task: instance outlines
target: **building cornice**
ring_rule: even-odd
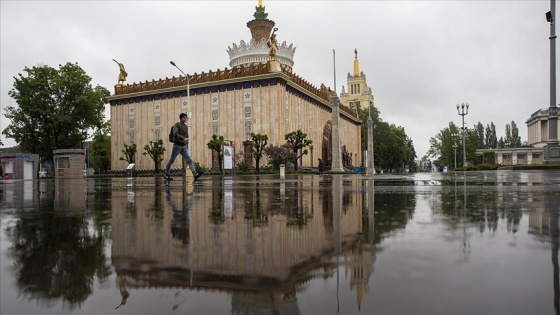
[[[274,79],[279,80],[331,110],[331,106],[329,100],[333,92],[325,88],[319,89],[314,86],[288,69],[282,69],[282,72],[274,72],[270,71],[269,63],[258,65],[252,65],[247,67],[241,66],[236,68],[213,71],[205,73],[189,75],[189,87],[191,91],[190,95],[195,95],[206,89],[216,88],[218,86],[224,86],[223,90],[243,88],[245,83],[259,81],[271,81],[275,84]],[[176,97],[180,95],[186,95],[187,83],[187,77],[175,77],[130,84],[123,85],[119,84],[115,85],[115,94],[107,98],[108,102],[113,105],[133,103],[152,98],[158,99],[163,98]],[[362,123],[355,112],[340,104],[341,114],[347,119],[359,124]]]

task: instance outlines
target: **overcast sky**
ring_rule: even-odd
[[[470,104],[469,114],[464,119],[470,129],[479,121],[484,125],[495,122],[498,138],[505,134],[505,125],[513,120],[519,127],[522,141],[527,140],[526,121],[534,111],[549,107],[550,67],[550,26],[544,14],[551,9],[549,0],[513,1],[297,1],[264,0],[268,18],[276,22],[278,40],[296,46],[293,71],[315,86],[334,86],[332,49],[336,50],[336,89],[339,94],[349,72],[353,71],[354,48],[358,50],[360,70],[364,72],[383,120],[405,128],[406,133],[412,138],[419,158],[429,150],[429,140],[452,121],[458,125],[462,123],[455,106],[463,101]],[[246,23],[252,19],[257,1],[7,1],[2,0],[0,4],[1,38],[1,130],[10,123],[4,116],[6,106],[16,104],[7,94],[13,87],[13,78],[27,66],[48,65],[55,68],[67,62],[77,62],[91,78],[94,86],[98,84],[107,88],[113,93],[119,70],[113,58],[124,64],[128,73],[127,83],[178,76],[179,72],[168,63],[172,59],[183,71],[190,73],[229,68],[228,46],[252,38]],[[16,142],[1,135],[4,146],[13,146]]]

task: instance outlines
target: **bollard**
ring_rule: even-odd
[[[280,176],[282,179],[285,175],[285,166],[284,164],[280,164]]]
[[[127,167],[126,172],[127,177],[129,178],[133,178],[134,176],[133,170],[134,170],[135,165],[134,163],[130,163]]]

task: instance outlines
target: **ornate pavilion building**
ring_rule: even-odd
[[[208,168],[216,166],[216,160],[207,144],[214,133],[236,143],[236,148],[247,153],[252,133],[268,135],[268,144],[281,145],[285,143],[284,135],[301,129],[313,143],[314,148],[297,163],[303,167],[316,167],[319,157],[329,166],[332,158],[332,126],[333,108],[330,102],[335,93],[323,85],[317,88],[293,72],[295,48],[284,41],[276,46],[274,56],[266,43],[276,38],[275,22],[268,19],[260,0],[253,19],[246,24],[253,34],[249,44],[243,41],[228,48],[230,69],[188,74],[188,78],[182,76],[130,84],[116,84],[114,95],[109,97],[111,108],[111,170],[124,171],[128,163],[119,159],[125,144],[135,143],[138,148],[135,160],[137,170],[151,170],[155,166],[150,158],[141,154],[143,146],[151,142],[163,138],[167,149],[163,156],[165,162],[171,153],[167,137],[170,128],[178,119],[180,113],[185,112],[189,115],[190,153],[195,161]],[[361,164],[361,121],[355,111],[339,103],[340,115],[338,129],[345,167]],[[181,159],[176,159],[172,169],[181,169]],[[265,159],[260,165],[267,165]],[[365,85],[359,89],[366,89]]]

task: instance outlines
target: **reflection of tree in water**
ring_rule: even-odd
[[[268,219],[268,213],[267,209],[263,208],[261,198],[260,184],[256,183],[255,190],[250,187],[239,190],[242,196],[241,200],[245,200],[245,219],[250,221],[253,227],[258,227],[267,226],[269,222]]]
[[[153,199],[154,197],[152,206],[147,209],[145,213],[145,215],[149,218],[159,219],[163,219],[162,199],[161,188],[161,184],[158,180],[155,183],[155,189]],[[151,199],[151,195],[149,195],[150,197]]]
[[[262,196],[260,191],[257,186],[256,192],[257,196],[256,199],[258,203],[258,214],[264,222],[268,223],[268,216],[272,216],[279,215],[287,217],[286,225],[301,228],[306,227],[313,216],[312,209],[309,208],[309,202],[304,202],[303,194],[306,191],[300,182],[294,181],[296,182],[286,182],[281,183],[273,189],[265,192],[271,192]],[[268,209],[261,210],[261,199],[267,204]]]
[[[13,246],[9,248],[9,255],[14,261],[14,273],[20,293],[30,298],[45,301],[57,299],[70,303],[71,309],[82,304],[92,292],[95,277],[104,281],[111,273],[110,265],[105,254],[105,240],[101,232],[91,233],[86,218],[66,213],[64,209],[57,209],[55,214],[52,206],[47,208],[43,207],[36,216],[23,215],[14,226],[7,229],[7,234]]]
[[[225,222],[225,215],[223,210],[224,198],[224,191],[221,187],[223,186],[221,179],[219,183],[214,183],[212,187],[219,187],[221,188],[216,188],[212,189],[212,207],[209,212],[208,216],[211,223],[215,225],[217,224],[221,224]]]
[[[475,193],[467,194],[465,203],[464,198],[463,187],[460,187],[457,193],[454,192],[441,194],[441,203],[435,202],[432,203],[432,210],[435,214],[440,212],[446,216],[448,225],[454,229],[459,227],[464,218],[469,225],[477,226],[480,233],[484,233],[487,230],[491,232],[496,232],[499,220],[506,220],[506,231],[516,233],[519,229],[519,225],[523,214],[522,209],[526,196],[517,192],[506,193],[487,190],[481,193]]]
[[[313,217],[313,213],[311,213],[309,208],[307,204],[304,204],[302,195],[303,191],[303,187],[301,187],[301,183],[295,182],[291,183],[286,183],[286,189],[285,198],[283,204],[285,214],[288,215],[287,226],[291,226],[300,228],[304,228],[309,224],[309,220]]]
[[[404,193],[376,193],[374,203],[374,222],[375,226],[374,230],[376,243],[382,239],[384,235],[396,230],[400,230],[405,228],[408,222],[412,220],[414,211],[416,207],[416,202],[414,194]]]
[[[98,179],[94,180],[94,185],[91,204],[88,204],[88,210],[89,208],[93,219],[93,223],[97,231],[100,231],[104,238],[109,239],[111,238],[111,232],[112,204],[111,206],[112,191],[103,185],[103,183],[97,183]],[[104,181],[108,181],[105,178]]]

